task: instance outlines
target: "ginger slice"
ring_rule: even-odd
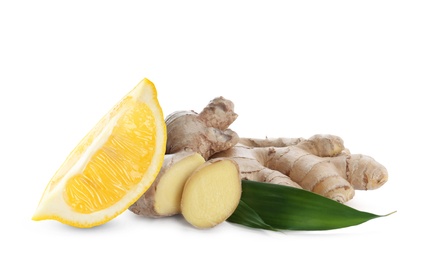
[[[181,204],[182,214],[187,222],[198,228],[204,229],[213,227],[225,221],[234,211],[237,207],[241,196],[241,180],[237,163],[230,159],[224,158],[216,158],[208,161],[199,167],[195,171],[186,182],[182,196]]]
[[[150,217],[158,217],[175,215],[181,213],[181,208],[180,208],[182,192],[186,181],[196,168],[205,162],[204,158],[198,153],[186,151],[182,151],[175,154],[169,154],[165,155],[164,162],[162,167],[155,181],[145,194],[129,207],[129,210],[138,215]]]

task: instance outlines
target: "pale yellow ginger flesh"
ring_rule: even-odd
[[[129,209],[131,211],[136,214],[151,217],[171,216],[181,213],[181,198],[184,186],[186,181],[196,168],[205,162],[204,158],[199,154],[194,152],[187,152],[183,151],[176,154],[171,154],[165,155],[163,166],[155,181],[145,194],[134,203]]]
[[[233,160],[227,159],[219,158],[217,159],[208,161],[197,169],[188,179],[184,188],[181,203],[182,214],[189,223],[198,228],[204,229],[213,227],[225,221],[235,210],[239,202],[241,195],[241,183],[238,166]]]
[[[157,188],[156,193],[156,202],[154,206],[156,212],[161,215],[172,215],[177,214],[181,212],[181,198],[184,186],[187,180],[196,168],[205,162],[204,158],[197,153],[193,153],[193,154],[182,159],[172,166],[162,178],[161,182],[159,182]]]

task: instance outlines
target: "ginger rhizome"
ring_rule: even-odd
[[[238,117],[233,110],[233,103],[229,100],[219,97],[211,101],[199,114],[193,111],[178,111],[167,116],[165,120],[167,127],[167,142],[166,153],[162,168],[155,181],[143,196],[136,201],[129,209],[129,210],[138,215],[153,217],[161,217],[175,215],[181,213],[181,204],[183,189],[189,176],[208,159],[212,155],[216,153],[230,148],[238,142],[239,138],[237,134],[227,127]],[[222,176],[227,173],[218,172],[217,174],[221,176],[224,183],[228,180]],[[212,172],[210,171],[202,171],[197,174],[201,179],[204,172]],[[237,207],[237,202],[232,206]],[[216,170],[217,168],[208,167]],[[229,174],[234,174],[233,171]]]
[[[355,189],[362,190],[369,190],[378,188],[386,182],[388,177],[386,168],[367,155],[352,154],[344,147],[342,138],[331,135],[316,135],[306,140],[302,139],[268,139],[263,140],[241,139],[241,143],[227,150],[213,156],[231,158],[238,163],[243,179],[286,185],[305,189],[340,202],[345,202],[353,198]]]
[[[165,120],[167,127],[167,139],[166,154],[174,154],[184,150],[189,150],[194,151],[202,155],[206,160],[216,153],[230,148],[238,142],[239,138],[236,132],[228,128],[238,116],[234,111],[234,106],[232,101],[219,97],[212,100],[199,114],[193,111],[178,111],[169,115]]]

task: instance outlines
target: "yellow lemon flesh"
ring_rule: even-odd
[[[106,223],[123,212],[141,196],[150,186],[156,177],[160,169],[164,158],[166,141],[166,128],[162,111],[157,98],[157,94],[154,84],[145,78],[131,91],[108,113],[104,116],[69,155],[47,186],[32,220],[40,220],[53,219],[69,225],[83,228],[96,226]]]

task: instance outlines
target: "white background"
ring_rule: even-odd
[[[0,1],[0,163],[1,167],[0,214],[1,259],[21,259],[32,256],[48,259],[136,259],[182,257],[193,259],[304,259],[315,257],[322,259],[387,259],[392,256],[425,259],[421,241],[424,232],[423,215],[424,147],[424,93],[419,91],[425,86],[425,10],[423,1],[178,1],[41,1]],[[115,103],[145,77],[155,82],[164,114],[184,109],[199,111],[214,97],[223,96],[233,101],[239,117],[231,127],[241,136],[266,137],[307,137],[320,133],[334,134],[342,137],[351,152],[370,155],[386,166],[389,172],[389,181],[381,189],[358,193],[348,206],[378,214],[385,214],[397,210],[395,214],[353,227],[323,232],[264,232],[226,223],[209,230],[198,230],[185,223],[182,218],[152,219],[141,218],[128,211],[106,224],[92,229],[77,229],[52,221],[34,222],[31,218],[45,187],[54,173],[77,143]]]

